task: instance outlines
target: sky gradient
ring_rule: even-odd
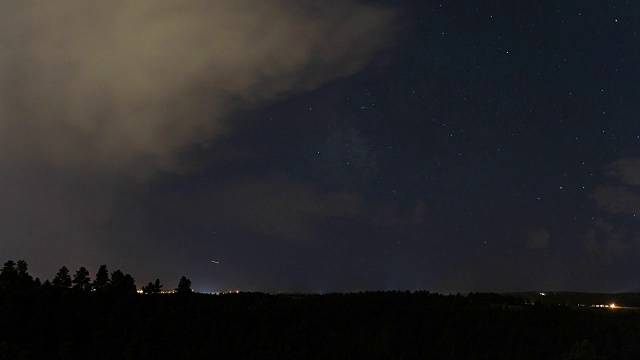
[[[185,274],[197,291],[239,290],[312,292],[422,289],[441,292],[559,290],[614,292],[640,291],[640,138],[640,5],[627,0],[580,7],[572,2],[531,1],[527,2],[331,1],[321,2],[277,0],[148,1],[90,4],[67,0],[45,5],[11,0],[0,5],[0,81],[0,253],[4,259],[26,259],[34,276],[50,280],[60,266],[87,267],[93,275],[101,263],[133,274],[139,287],[158,277],[170,288]]]

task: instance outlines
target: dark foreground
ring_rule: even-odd
[[[529,305],[522,298],[489,294],[472,294],[468,296],[446,296],[424,292],[382,292],[322,295],[271,295],[256,293],[217,295],[191,294],[117,294],[86,292],[49,286],[0,296],[0,359],[139,359],[163,358],[186,359],[214,358],[223,359],[287,358],[306,359],[427,359],[597,359],[604,355],[608,359],[640,358],[640,312],[621,309],[595,309],[543,304]]]

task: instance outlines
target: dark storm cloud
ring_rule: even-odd
[[[150,196],[155,199],[150,206],[156,209],[152,227],[140,231],[149,233],[155,229],[161,229],[156,236],[165,237],[168,232],[174,239],[190,233],[200,234],[198,241],[192,238],[189,251],[187,238],[176,243],[174,257],[192,250],[191,260],[198,259],[203,253],[224,258],[225,269],[234,266],[234,279],[252,284],[253,288],[283,291],[319,291],[310,284],[324,284],[331,290],[380,289],[386,279],[396,287],[415,280],[406,275],[425,267],[424,260],[416,246],[429,242],[424,230],[433,222],[430,210],[422,200],[405,204],[380,202],[349,191],[331,191],[319,183],[297,179],[284,175],[247,177],[232,176],[224,180],[201,183],[192,190],[162,197]],[[369,272],[377,263],[384,263],[395,271],[375,270],[382,279],[372,279]],[[407,251],[416,258],[411,260],[403,259]],[[367,285],[353,283],[354,279],[365,280]],[[347,277],[342,271],[350,272]],[[166,223],[166,227],[157,224]]]
[[[47,2],[9,0],[0,5],[0,44],[3,52],[0,63],[0,157],[4,162],[27,158],[43,159],[56,165],[107,170],[151,170],[158,167],[172,169],[178,166],[176,152],[192,143],[207,143],[233,126],[225,118],[235,111],[294,93],[313,89],[330,80],[350,74],[360,69],[392,36],[390,11],[361,5],[353,1],[306,2],[282,0],[270,1],[248,0],[187,0],[82,2],[75,0]]]
[[[346,228],[362,227],[409,237],[420,233],[432,221],[430,212],[423,200],[403,205],[396,202],[386,203],[374,202],[357,193],[346,191],[331,191],[316,183],[297,179],[284,175],[244,177],[233,177],[223,181],[204,184],[195,191],[171,195],[157,201],[155,208],[162,208],[168,213],[163,217],[173,219],[187,226],[206,226],[212,228],[232,228],[238,231],[251,233],[279,241],[303,244],[315,243],[320,244],[325,243]]]
[[[283,176],[234,180],[203,194],[198,194],[196,199],[190,199],[188,203],[199,204],[198,215],[203,223],[231,226],[281,240],[303,242],[318,240],[319,229],[330,225],[332,221],[355,219],[363,214],[363,206],[361,197],[355,194],[346,192],[322,192],[312,184],[292,180]]]
[[[100,176],[70,176],[45,167],[4,165],[1,170],[0,183],[0,252],[3,258],[22,258],[27,259],[38,276],[51,275],[55,269],[64,264],[71,267],[88,266],[87,260],[103,263],[112,263],[117,262],[109,250],[108,223],[114,211],[114,194],[119,193],[116,179]],[[132,240],[129,238],[116,240]]]

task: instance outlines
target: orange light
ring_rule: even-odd
[[[615,308],[616,306],[613,302],[611,305],[610,303],[610,308]]]

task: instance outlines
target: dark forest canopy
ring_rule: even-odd
[[[159,279],[145,286],[145,295],[137,295],[133,277],[116,269],[108,278],[107,266],[101,266],[93,280],[82,267],[73,274],[63,266],[51,282],[42,283],[28,274],[26,261],[7,261],[0,273],[0,359],[101,359],[166,358],[189,359],[212,358],[373,358],[404,359],[423,358],[446,359],[464,358],[495,359],[601,359],[640,358],[640,312],[634,310],[586,308],[550,305],[519,296],[492,294],[445,295],[427,292],[372,292],[341,294],[279,294],[245,293],[214,295],[192,293],[187,277],[183,277],[177,293],[160,294],[162,286]]]
[[[95,275],[95,279],[91,281],[90,272],[84,267],[80,267],[72,276],[69,269],[64,265],[60,268],[51,281],[47,280],[42,284],[39,278],[33,278],[28,272],[28,264],[23,260],[14,261],[9,259],[0,270],[0,291],[6,294],[42,287],[52,287],[64,289],[73,289],[81,291],[98,292],[106,292],[123,294],[136,293],[135,279],[129,274],[125,274],[119,269],[109,273],[106,265],[101,265]],[[161,293],[163,286],[158,278],[154,282],[142,287],[141,291],[146,294]],[[176,291],[184,293],[191,292],[191,281],[183,275]]]

